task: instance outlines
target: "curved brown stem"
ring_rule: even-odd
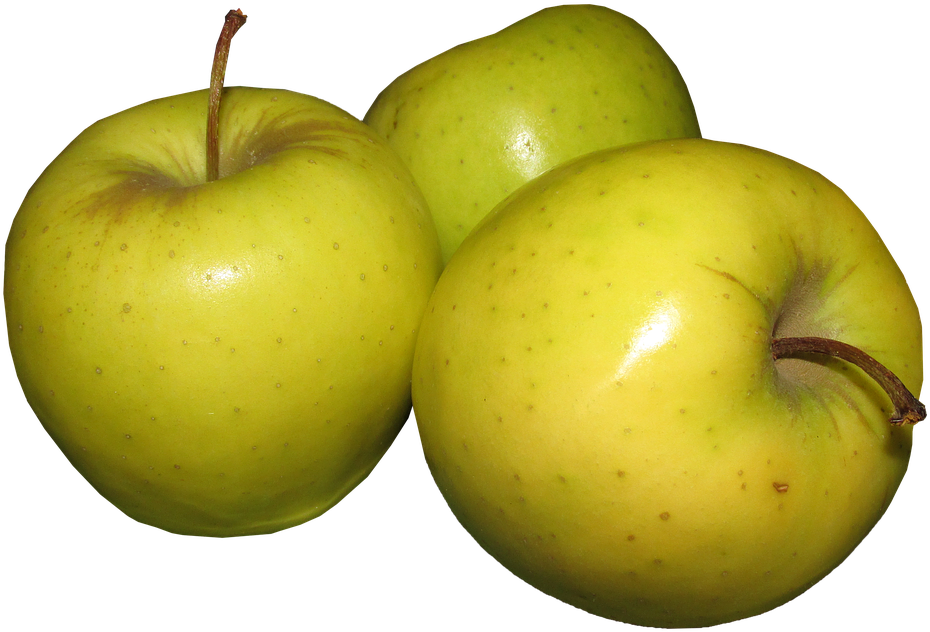
[[[926,408],[907,388],[896,375],[868,354],[851,345],[831,339],[812,337],[793,337],[772,339],[772,354],[774,359],[812,353],[827,355],[845,360],[859,367],[880,385],[888,393],[895,408],[891,421],[893,425],[915,424],[927,417]]]
[[[246,21],[247,16],[238,9],[228,11],[216,47],[211,75],[207,127],[207,182],[219,179],[219,141],[218,137],[219,117],[219,111],[226,69],[232,37]]]

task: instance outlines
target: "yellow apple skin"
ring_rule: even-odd
[[[329,103],[288,91],[235,88],[226,90],[221,111],[221,179],[205,184],[206,90],[157,100],[99,121],[70,144],[33,185],[14,221],[6,249],[4,296],[12,356],[28,402],[69,461],[107,499],[136,520],[177,533],[222,536],[271,532],[307,521],[333,506],[371,471],[405,422],[410,410],[410,369],[418,322],[441,268],[438,241],[424,201],[403,164],[369,128]]]
[[[890,426],[891,401],[865,373],[839,359],[772,359],[772,336],[824,336],[848,342],[872,354],[917,394],[922,383],[921,324],[905,280],[874,229],[850,200],[824,177],[794,162],[756,149],[702,140],[658,141],[593,154],[555,169],[527,185],[490,213],[450,260],[427,306],[414,361],[413,405],[427,463],[451,510],[481,545],[512,572],[548,594],[603,617],[654,627],[706,627],[762,613],[795,597],[830,572],[853,550],[886,510],[907,468],[912,428]]]
[[[385,137],[410,168],[429,205],[437,227],[445,262],[479,220],[507,195],[532,178],[572,158],[600,149],[647,140],[701,136],[690,94],[676,66],[651,35],[634,20],[602,6],[568,5],[544,9],[490,36],[457,46],[401,75],[378,96],[364,120]]]

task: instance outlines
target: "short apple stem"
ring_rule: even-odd
[[[813,353],[836,357],[854,364],[860,368],[880,385],[890,397],[895,409],[890,423],[894,425],[913,425],[927,417],[926,408],[907,388],[896,375],[868,354],[853,346],[836,340],[814,337],[792,337],[772,339],[772,354],[775,359]]]
[[[211,75],[207,127],[207,181],[211,182],[219,179],[219,111],[231,41],[234,35],[246,21],[247,16],[238,9],[228,11],[216,47]]]

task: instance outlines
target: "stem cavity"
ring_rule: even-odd
[[[239,9],[228,11],[216,47],[211,75],[207,125],[207,181],[211,182],[219,179],[219,111],[231,41],[236,32],[245,24],[247,16]]]
[[[882,387],[890,397],[895,409],[890,423],[897,426],[904,425],[913,425],[927,417],[926,408],[907,388],[896,375],[868,354],[853,346],[836,340],[814,337],[793,337],[772,339],[772,356],[776,359],[814,353],[840,358],[859,367]]]

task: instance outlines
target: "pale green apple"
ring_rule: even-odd
[[[402,162],[369,127],[329,103],[289,91],[233,88],[225,92],[220,119],[220,180],[205,182],[207,90],[149,102],[93,124],[61,153],[31,188],[14,221],[6,247],[4,295],[11,353],[28,402],[67,458],[101,494],[134,519],[177,533],[222,536],[271,532],[309,520],[335,504],[371,471],[403,425],[410,411],[410,369],[418,322],[441,268],[438,240],[425,203]]]
[[[635,21],[606,7],[572,4],[544,9],[492,35],[453,48],[401,75],[378,96],[364,120],[384,136],[407,164],[430,205],[446,262],[474,225],[501,200],[528,180],[567,160],[592,151],[645,140],[700,136],[700,131],[690,95],[678,69],[654,38]]]
[[[666,627],[706,626],[755,615],[790,600],[830,572],[853,550],[886,510],[906,470],[912,439],[911,426],[892,426],[890,399],[873,380],[848,362],[816,356],[773,360],[772,337],[820,336],[853,344],[885,365],[916,393],[923,381],[919,314],[904,278],[873,227],[852,202],[823,176],[790,160],[743,146],[688,139],[654,142],[600,152],[572,161],[531,182],[494,210],[473,232],[449,262],[430,300],[414,359],[413,403],[426,460],[453,513],[482,546],[515,574],[549,594],[598,615],[642,625]]]

